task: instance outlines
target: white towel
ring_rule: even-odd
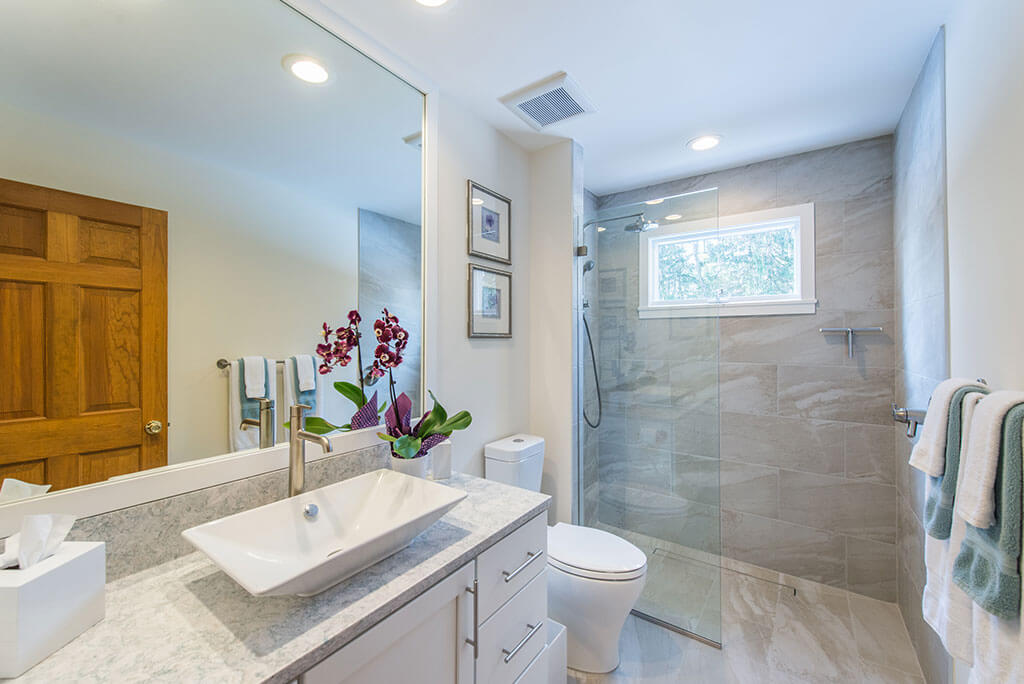
[[[283,367],[282,409],[279,413],[279,423],[290,421],[290,407],[298,402],[295,392],[296,375],[296,367],[291,358],[286,358]],[[322,382],[316,384],[316,392],[317,410],[315,414],[333,422],[332,418],[327,414],[331,413],[325,403],[325,397],[335,393],[331,387],[329,392],[324,390],[328,383]],[[279,434],[287,436],[287,430],[281,424]],[[343,419],[343,423],[348,421]]]
[[[262,398],[266,396],[266,360],[260,356],[243,356],[244,364],[244,377],[246,396],[251,399],[258,398]]]
[[[972,599],[952,581],[953,566],[965,534],[965,522],[958,516],[954,514],[949,539],[941,540],[925,534],[926,583],[922,598],[922,612],[925,620],[937,634],[950,654],[967,663],[973,662]],[[985,395],[979,392],[970,392],[963,397],[962,408],[961,456],[957,475],[958,493],[963,480],[966,467],[966,449],[969,438],[971,419],[978,403]],[[928,488],[939,486],[939,482],[930,478],[928,482]]]
[[[1024,402],[1024,391],[997,391],[988,395],[977,404],[969,431],[969,439],[966,451],[966,463],[962,484],[958,483],[955,510],[968,524],[981,529],[989,528],[995,521],[995,484],[1001,453],[1002,428],[1006,413],[1015,406]]]
[[[296,365],[296,371],[298,380],[299,390],[303,392],[316,389],[316,369],[311,355],[295,355]]]
[[[932,477],[939,477],[944,473],[947,428],[950,404],[953,394],[964,386],[977,385],[977,381],[961,378],[952,378],[941,382],[937,385],[932,394],[919,440],[913,449],[909,461],[910,465]]]
[[[239,364],[237,360],[231,362],[229,369],[228,388],[228,435],[230,452],[257,448],[259,444],[259,429],[251,428],[241,431],[241,409],[240,384],[241,380]],[[266,366],[274,370],[266,375],[265,382],[269,383],[269,398],[277,401],[276,368],[276,361],[272,359],[266,359]],[[277,412],[278,424],[280,422],[281,411]],[[284,434],[278,427],[278,434]],[[244,365],[249,366],[248,359]],[[262,360],[264,357],[254,357]]]

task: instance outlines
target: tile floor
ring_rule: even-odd
[[[709,582],[707,554],[691,553],[691,559],[682,555],[682,548],[650,554],[652,572],[674,572],[676,580],[660,592],[646,592],[638,608],[674,605],[687,625],[713,638],[719,622],[723,647],[719,650],[630,615],[620,640],[620,668],[607,675],[591,675],[569,671],[569,684],[636,682],[666,684],[675,682],[732,684],[819,683],[925,683],[897,605],[724,558],[720,575],[716,566]],[[716,590],[721,585],[720,617]],[[647,541],[626,533],[634,543]]]

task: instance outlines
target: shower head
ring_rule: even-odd
[[[585,262],[583,269],[584,274],[595,268],[595,263],[592,259]]]
[[[627,224],[624,228],[625,232],[639,233],[653,230],[659,227],[658,223],[654,221],[646,219],[645,214],[640,214],[634,222]]]

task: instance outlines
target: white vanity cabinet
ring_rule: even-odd
[[[299,684],[406,684],[413,681],[419,684],[508,684],[547,681],[547,661],[544,657],[547,623],[546,548],[546,515],[541,513],[370,630],[304,673]]]

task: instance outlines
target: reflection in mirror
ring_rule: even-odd
[[[321,376],[314,351],[324,321],[341,326],[349,310],[359,307],[368,332],[385,305],[400,317],[412,336],[398,383],[418,405],[421,397],[421,93],[278,0],[84,3],[79,0],[9,0],[0,29],[0,352],[0,502],[40,494],[36,484],[58,490],[250,447],[287,441],[287,405],[301,400],[317,405],[313,413],[341,426],[356,408],[333,388],[334,381],[358,382],[356,363]]]

